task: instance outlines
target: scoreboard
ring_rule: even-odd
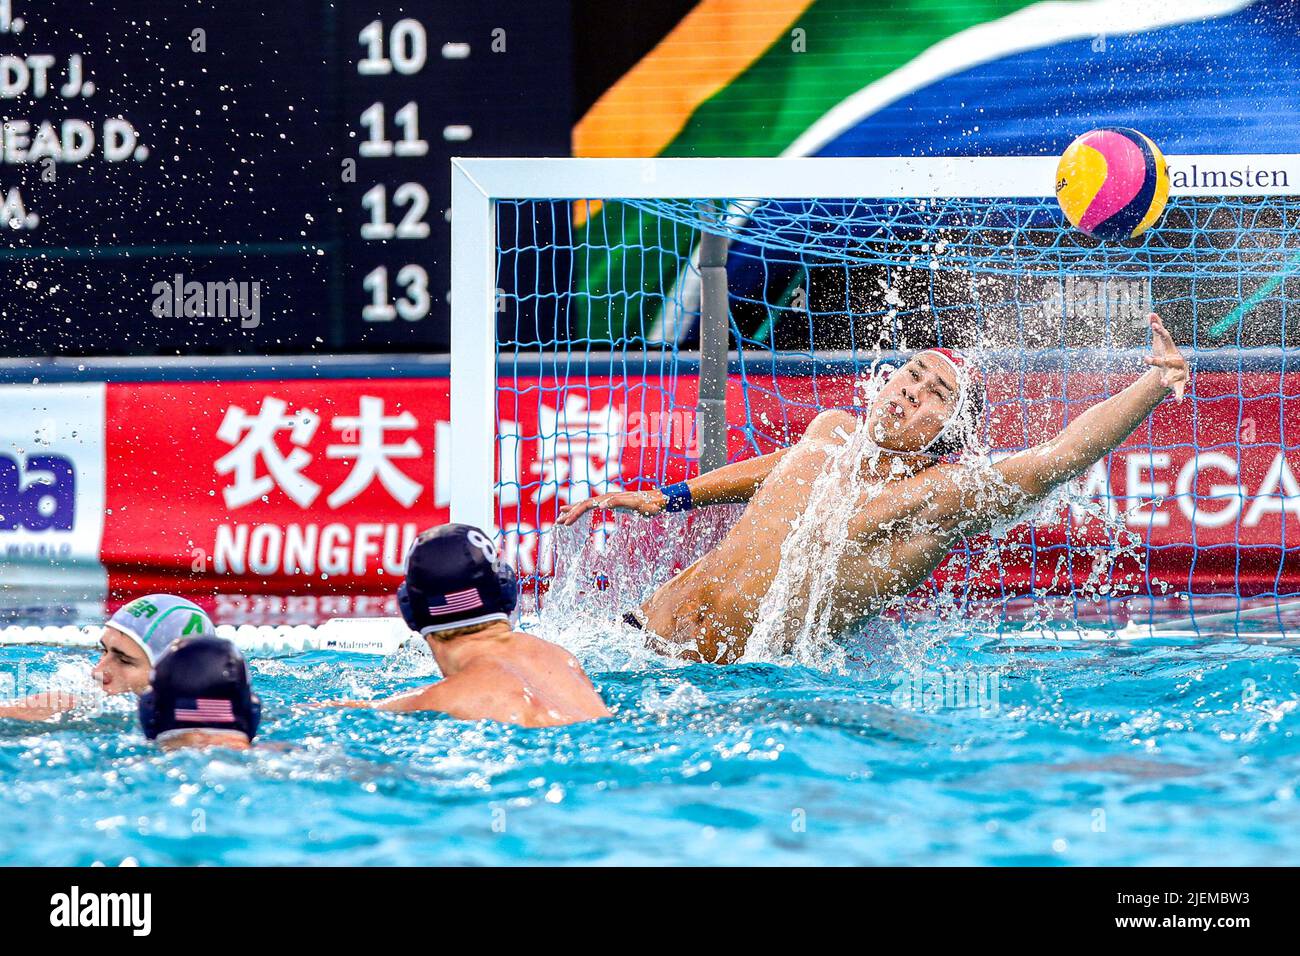
[[[448,347],[450,157],[457,155],[567,155],[572,117],[569,8],[566,3],[354,2],[350,0],[0,0],[0,283],[0,353],[7,356],[82,355],[271,354],[352,351],[439,351]]]

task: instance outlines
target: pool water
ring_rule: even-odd
[[[582,633],[570,640],[615,712],[611,721],[533,731],[426,715],[309,709],[308,702],[393,693],[437,675],[428,652],[412,647],[388,658],[322,652],[253,660],[254,680],[266,706],[261,747],[251,753],[161,752],[142,738],[125,698],[43,726],[0,720],[0,862],[19,865],[546,864],[871,864],[1190,865],[1293,864],[1300,852],[1299,653],[1292,642],[1264,643],[1239,635],[1174,642],[1017,641],[949,634],[905,672],[883,666],[852,674],[773,664],[675,666],[635,652],[627,635]],[[31,646],[0,648],[0,670],[22,669],[31,684],[82,679],[93,661],[88,651]]]

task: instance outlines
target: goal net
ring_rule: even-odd
[[[1100,243],[1071,228],[1054,200],[1052,158],[796,160],[460,160],[455,168],[452,363],[453,519],[494,526],[516,566],[543,588],[555,570],[550,530],[560,506],[607,490],[648,488],[692,476],[705,466],[767,452],[796,441],[818,410],[860,404],[873,377],[916,350],[938,345],[975,350],[989,386],[983,438],[993,458],[1035,445],[1140,373],[1149,338],[1144,316],[1158,310],[1195,369],[1187,402],[1167,402],[1123,445],[1078,480],[1053,521],[1039,518],[1000,537],[965,540],[936,575],[963,598],[1004,602],[1060,594],[1070,606],[1191,594],[1236,604],[1300,594],[1300,367],[1291,352],[1300,340],[1300,157],[1290,156],[1169,157],[1173,194],[1157,226],[1135,241]],[[656,531],[632,547],[656,551]]]

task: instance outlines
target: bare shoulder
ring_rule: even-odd
[[[519,669],[508,663],[489,659],[480,659],[469,664],[455,674],[425,689],[421,694],[421,709],[440,711],[461,719],[506,719],[512,722],[518,722],[520,705],[528,696],[529,684]]]
[[[475,662],[456,674],[421,688],[397,695],[374,705],[378,709],[401,712],[437,711],[457,716],[476,716],[466,710],[472,710],[486,698],[519,691],[523,682],[507,668],[490,661]]]
[[[444,686],[454,689],[489,686],[495,689],[500,689],[523,684],[518,668],[512,661],[486,657],[471,662],[456,674],[441,681],[437,686]]]
[[[511,643],[497,656],[480,658],[460,674],[466,675],[473,670],[476,678],[502,684],[513,682],[523,685],[550,678],[560,671],[576,671],[581,675],[582,667],[575,657],[560,645],[522,631],[514,631],[511,636]]]
[[[837,408],[824,410],[816,415],[809,424],[804,434],[804,438],[823,441],[839,438],[843,439],[857,427],[858,419],[854,414],[846,410]],[[837,434],[841,430],[845,432],[844,437]]]
[[[525,638],[528,642],[529,648],[535,652],[555,659],[577,664],[577,658],[565,648],[542,638],[517,632],[517,636]]]

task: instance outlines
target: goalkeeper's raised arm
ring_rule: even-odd
[[[1152,312],[1147,318],[1152,330],[1152,353],[1143,360],[1150,367],[1145,374],[1118,393],[1088,409],[1072,421],[1054,438],[998,462],[994,468],[1030,502],[1043,498],[1055,487],[1080,475],[1127,439],[1171,392],[1181,403],[1188,378],[1187,363],[1158,315]],[[1024,503],[1007,502],[990,513],[980,513],[980,519],[993,520],[1021,511]],[[980,512],[991,511],[986,505]]]
[[[1045,482],[1053,485],[1077,476],[1124,441],[1171,391],[1181,402],[1188,377],[1186,362],[1157,314],[1151,313],[1148,318],[1153,334],[1152,354],[1144,359],[1150,370],[1135,382],[1117,394],[1089,409],[1068,425],[1055,439],[1005,460],[1012,467],[1003,469],[1004,476],[1015,479],[1022,473],[1032,488]]]
[[[855,536],[868,537],[907,521],[911,544],[933,540],[947,547],[952,533],[971,534],[984,530],[1001,519],[1020,516],[1059,485],[1080,475],[1124,441],[1171,392],[1181,401],[1188,375],[1186,362],[1157,314],[1147,316],[1153,332],[1152,354],[1143,359],[1150,369],[1126,388],[1077,416],[1055,437],[997,462],[993,467],[1007,485],[1003,491],[961,478],[967,467],[961,463],[944,464],[917,473],[896,483],[889,494],[877,496],[855,514],[849,528]]]

